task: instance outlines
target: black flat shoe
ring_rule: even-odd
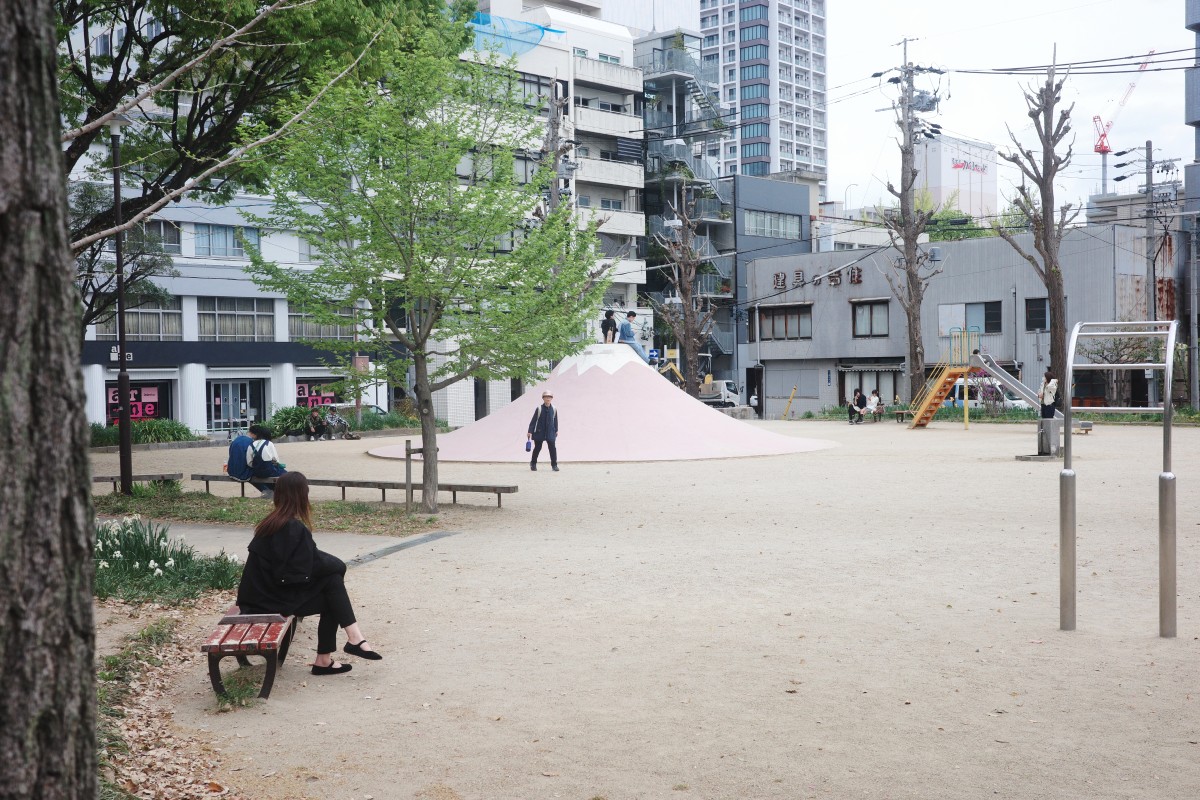
[[[369,660],[382,660],[382,655],[375,651],[362,650],[361,645],[367,641],[365,639],[356,644],[348,642],[344,645],[343,649],[345,653]]]
[[[311,669],[312,675],[333,675],[342,674],[351,671],[353,665],[349,664],[335,664],[328,666],[318,666],[314,664]]]

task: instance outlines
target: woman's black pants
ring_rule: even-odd
[[[336,641],[337,628],[353,625],[357,621],[341,574],[335,574],[320,579],[315,583],[319,593],[296,609],[295,615],[302,616],[320,615],[317,631],[317,653],[321,655],[333,653],[337,650]]]

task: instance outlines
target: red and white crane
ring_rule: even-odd
[[[1106,124],[1098,114],[1092,118],[1097,136],[1094,152],[1101,154],[1102,160],[1102,194],[1108,195],[1107,158],[1111,150],[1108,140],[1108,134],[1134,91],[1141,76],[1148,66],[1155,50],[1151,50],[1144,61],[1139,65],[1137,73],[1126,89],[1113,114]]]

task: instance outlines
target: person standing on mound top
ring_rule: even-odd
[[[537,471],[537,463],[543,444],[547,445],[552,468],[555,472],[559,471],[557,460],[556,441],[558,430],[558,423],[557,410],[552,406],[553,394],[547,390],[542,393],[543,404],[536,409],[527,430],[527,437],[534,442],[530,465],[532,471]]]
[[[626,321],[620,325],[620,335],[619,342],[629,345],[639,356],[645,363],[649,363],[649,356],[641,345],[637,340],[633,327],[633,322],[637,315],[635,311],[630,310],[626,316]]]

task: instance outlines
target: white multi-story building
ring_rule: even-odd
[[[719,68],[721,102],[736,122],[736,137],[725,143],[719,164],[721,174],[765,175],[796,170],[828,173],[826,90],[826,0],[746,0],[735,5],[727,0],[699,0],[702,58],[705,65]]]
[[[289,307],[286,298],[263,291],[246,275],[245,239],[257,242],[267,260],[301,269],[314,257],[307,243],[289,231],[258,232],[241,210],[261,214],[270,198],[241,196],[221,208],[187,200],[166,206],[149,225],[159,234],[178,274],[156,280],[170,298],[126,312],[134,418],[163,417],[180,420],[199,433],[237,430],[270,416],[273,407],[329,402],[333,399],[323,387],[335,379],[321,352],[298,339],[353,338],[353,326],[319,328]],[[613,282],[604,302],[607,307],[636,308],[638,284],[645,282],[645,262],[637,258],[639,241],[646,231],[641,199],[643,180],[642,70],[633,67],[633,37],[626,28],[599,19],[599,2],[563,0],[527,8],[518,0],[496,0],[483,10],[498,19],[491,29],[483,20],[477,29],[513,47],[522,88],[531,97],[568,97],[561,137],[571,143],[560,170],[563,198],[582,211],[581,225],[599,216],[601,243]],[[85,336],[83,363],[89,421],[102,422],[114,419],[116,403],[115,323],[90,327]],[[518,382],[464,380],[434,394],[435,415],[453,425],[463,425],[500,408],[524,391]],[[397,387],[380,387],[363,400],[387,408]],[[652,321],[651,309],[639,308],[639,319]],[[597,328],[603,311],[597,308],[590,326]]]
[[[931,140],[923,139],[916,144],[914,155],[918,173],[916,187],[918,191],[928,191],[935,207],[940,208],[953,201],[953,206],[978,220],[984,220],[998,212],[996,168],[998,164],[995,145],[941,135]]]

